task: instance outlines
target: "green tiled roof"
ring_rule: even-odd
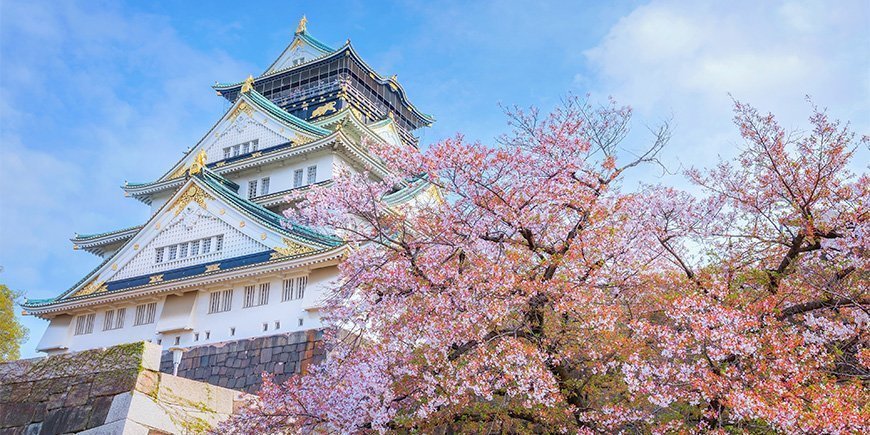
[[[271,211],[264,207],[241,197],[236,192],[238,186],[234,183],[204,168],[204,170],[195,176],[201,180],[225,201],[235,206],[271,228],[278,232],[292,234],[315,243],[333,247],[341,245],[343,242],[337,237],[326,235],[304,226],[291,222],[284,217]]]
[[[330,134],[331,131],[314,125],[293,115],[276,105],[270,100],[255,90],[252,90],[243,94],[249,98],[254,103],[264,110],[269,112],[274,116],[307,132],[322,136]]]
[[[76,234],[76,237],[73,238],[73,240],[81,240],[81,241],[103,237],[122,233],[127,232],[131,230],[138,229],[142,227],[142,225],[133,226],[121,229],[109,231],[101,233],[89,234]]]

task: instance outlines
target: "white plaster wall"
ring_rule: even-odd
[[[209,290],[198,294],[192,309],[190,324],[193,330],[185,331],[175,331],[162,334],[155,332],[164,311],[174,308],[165,306],[166,297],[156,300],[157,306],[154,323],[133,326],[136,306],[146,301],[138,301],[97,308],[96,313],[93,333],[74,336],[75,320],[64,322],[62,316],[53,320],[49,328],[53,331],[52,336],[65,341],[69,351],[77,351],[145,340],[160,344],[166,350],[175,346],[175,337],[180,337],[179,346],[192,346],[321,328],[319,311],[311,309],[320,306],[325,295],[337,285],[338,271],[336,266],[308,271],[300,269],[262,279],[231,282],[223,287],[214,287],[215,291],[233,288],[233,302],[231,311],[208,314]],[[270,282],[270,297],[267,305],[243,308],[244,285],[256,285],[255,293],[259,291],[259,283]],[[308,283],[303,299],[282,301],[283,280],[304,275],[308,272]],[[103,324],[107,309],[126,308],[124,328],[104,331]],[[178,303],[184,303],[183,298],[171,298]],[[263,331],[263,323],[268,323],[268,329]],[[205,331],[210,331],[210,337],[206,340]],[[199,333],[199,341],[195,340],[195,333]],[[235,334],[231,335],[230,328],[235,328]],[[276,330],[275,321],[281,322]]]
[[[333,173],[333,162],[340,157],[330,153],[318,153],[320,154],[307,155],[302,158],[286,161],[282,164],[274,164],[262,166],[252,170],[229,175],[227,177],[240,186],[239,195],[244,198],[248,198],[248,183],[253,180],[258,180],[258,197],[260,192],[259,184],[264,177],[270,177],[270,183],[269,194],[293,188],[294,170],[303,169],[303,186],[307,184],[307,168],[311,166],[317,166],[317,173],[316,182],[332,179]]]

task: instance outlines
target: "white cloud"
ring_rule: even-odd
[[[119,186],[126,180],[147,182],[159,176],[180,157],[183,150],[194,144],[224,110],[225,104],[209,87],[214,81],[244,77],[254,67],[234,60],[223,51],[196,48],[179,37],[167,18],[128,11],[114,4],[58,2],[3,2],[0,27],[2,56],[0,90],[0,261],[4,269],[0,281],[35,298],[53,297],[70,287],[100,260],[84,252],[72,252],[69,239],[77,231],[84,233],[104,231],[141,223],[150,213],[147,206],[124,196]],[[32,354],[46,322],[25,317],[26,324],[32,328],[31,341],[23,347],[25,357]]]
[[[667,159],[689,165],[707,166],[718,155],[731,156],[739,139],[731,122],[729,93],[738,99],[774,113],[788,126],[803,126],[811,108],[802,100],[809,94],[818,105],[830,107],[834,116],[853,121],[857,129],[866,131],[870,109],[870,58],[866,55],[870,40],[867,32],[870,7],[863,1],[835,2],[810,1],[766,2],[744,1],[715,3],[656,0],[633,11],[618,21],[599,44],[585,53],[590,66],[596,73],[598,93],[614,95],[620,101],[629,103],[647,120],[672,114],[677,127]],[[588,77],[578,77],[578,82],[588,83]]]

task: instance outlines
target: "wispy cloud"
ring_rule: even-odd
[[[668,159],[690,165],[710,164],[718,155],[733,156],[737,134],[731,123],[729,95],[775,113],[788,125],[801,125],[810,112],[803,96],[811,95],[819,105],[831,107],[835,116],[855,120],[857,128],[867,130],[870,112],[870,59],[867,55],[870,39],[867,29],[870,24],[870,6],[862,1],[826,2],[818,1],[754,2],[692,2],[657,0],[638,8],[618,21],[598,45],[585,51],[594,75],[595,90],[631,104],[645,117],[672,115],[677,125]],[[579,79],[588,84],[588,77],[582,74]]]
[[[194,143],[208,126],[202,121],[217,118],[223,106],[208,86],[216,79],[239,77],[253,69],[219,50],[199,50],[181,40],[165,18],[129,11],[112,3],[52,2],[48,3],[4,2],[2,6],[2,59],[0,87],[0,143],[3,155],[0,164],[0,264],[5,268],[0,280],[23,290],[33,299],[57,295],[100,260],[93,256],[72,252],[68,240],[75,231],[95,232],[136,224],[147,218],[148,207],[123,197],[119,186],[126,180],[151,180],[180,157],[180,152]],[[27,318],[34,340],[39,338],[44,322]],[[29,355],[36,341],[32,340],[24,351]]]

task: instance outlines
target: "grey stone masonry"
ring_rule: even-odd
[[[37,359],[0,363],[0,435],[81,433],[89,435],[104,434],[139,435],[170,433],[202,433],[233,414],[249,396],[239,392],[158,372],[161,348],[151,343],[140,342]]]
[[[307,330],[298,332],[219,343],[183,349],[176,376],[204,382],[214,385],[255,394],[262,384],[262,373],[269,373],[273,375],[276,382],[283,382],[293,374],[306,371],[309,365],[323,360],[325,355],[322,344],[322,330]],[[171,374],[174,372],[173,351],[164,351],[161,359],[160,371]]]

